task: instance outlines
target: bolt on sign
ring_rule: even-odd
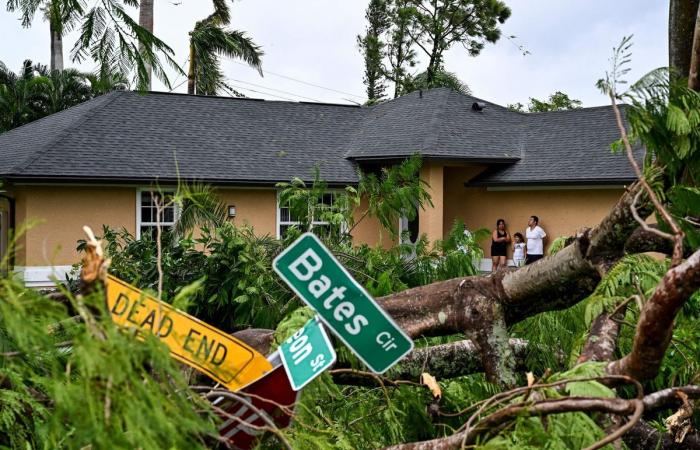
[[[334,363],[336,359],[336,353],[317,316],[310,320],[300,329],[279,346],[279,352],[286,372],[291,382],[292,388],[296,391],[301,389]]]
[[[304,302],[317,311],[324,323],[375,373],[383,373],[396,363],[413,349],[413,341],[405,334],[364,289],[346,270],[313,233],[305,233],[274,259],[273,268]]]
[[[265,357],[243,342],[169,305],[110,275],[107,281],[107,306],[113,320],[119,326],[136,329],[141,333],[153,333],[169,348],[172,356],[176,359],[202,372],[231,390],[236,390],[258,379],[272,370],[272,365]]]

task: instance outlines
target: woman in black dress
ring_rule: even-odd
[[[491,255],[492,259],[492,271],[495,272],[498,268],[507,266],[507,246],[511,239],[509,234],[506,229],[505,222],[503,219],[498,219],[496,228],[492,233]]]

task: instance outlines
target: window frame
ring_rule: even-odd
[[[281,226],[286,225],[292,226],[301,224],[299,221],[281,221],[281,212],[282,206],[280,202],[280,198],[281,190],[277,190],[276,201],[276,237],[278,240],[282,239]],[[311,220],[312,229],[316,226],[330,225],[328,221]],[[332,189],[325,192],[325,194],[330,194],[334,196],[345,192],[341,189]],[[348,228],[346,223],[342,223],[340,232],[344,233]],[[331,199],[334,203],[335,198]],[[291,216],[291,210],[290,212],[290,218]]]
[[[145,226],[152,227],[156,227],[158,222],[142,222],[142,195],[144,192],[151,193],[156,193],[161,192],[164,194],[169,194],[174,195],[177,189],[173,187],[166,187],[158,190],[148,187],[136,188],[136,196],[135,200],[136,206],[136,230],[135,235],[137,240],[141,239],[141,228]],[[175,224],[179,218],[180,214],[180,210],[177,204],[173,204],[173,222],[160,222],[160,225],[165,229],[174,227]]]

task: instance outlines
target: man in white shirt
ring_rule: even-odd
[[[538,224],[539,220],[537,216],[531,216],[528,221],[528,227],[526,228],[527,252],[525,265],[530,264],[542,258],[544,253],[544,245],[543,240],[547,236],[545,232]]]

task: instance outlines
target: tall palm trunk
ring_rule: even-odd
[[[694,33],[700,0],[671,0],[669,3],[669,24],[668,28],[669,48],[669,65],[677,71],[676,75],[683,77],[689,76]]]
[[[154,31],[153,23],[154,25],[154,0],[141,0],[139,11],[139,25],[148,30],[152,35]],[[150,64],[146,64],[147,76],[147,90],[151,90],[152,86],[152,68]],[[142,53],[146,47],[143,43],[139,43],[139,51]]]
[[[52,20],[49,20],[50,30],[51,47],[50,66],[51,71],[57,70],[61,72],[64,68],[63,57],[63,47],[62,34],[59,28],[55,26]]]
[[[195,51],[193,43],[190,43],[189,54],[188,79],[188,94],[195,94],[195,74],[196,60]]]

